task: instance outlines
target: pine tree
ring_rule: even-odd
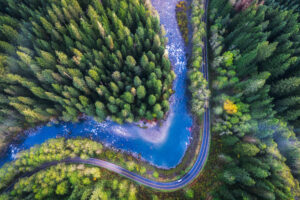
[[[138,99],[143,99],[146,95],[146,90],[144,86],[140,85],[137,89],[137,95]]]
[[[9,43],[4,41],[0,41],[0,51],[11,55],[15,54],[15,50],[16,51],[14,46]]]
[[[246,95],[257,92],[260,89],[265,85],[267,79],[271,74],[268,72],[263,72],[259,74],[252,79],[246,80],[248,81],[244,81],[240,83],[239,82],[239,87],[241,87]]]
[[[0,26],[0,29],[3,36],[9,41],[13,43],[16,43],[19,37],[18,32],[11,27],[11,26],[4,24]]]
[[[142,83],[141,79],[137,76],[135,76],[134,79],[134,85],[137,87],[141,85]]]
[[[110,82],[110,87],[113,93],[119,93],[119,88],[118,87],[114,82]]]
[[[155,96],[151,94],[148,98],[148,104],[152,106],[153,105],[156,103],[156,97]]]
[[[263,61],[270,57],[276,49],[276,47],[278,43],[271,43],[270,45],[268,41],[265,41],[259,44],[258,45],[257,50],[258,48],[257,55],[257,60],[259,61]]]
[[[122,99],[128,103],[132,104],[134,101],[134,97],[130,92],[126,92],[122,95]]]
[[[273,94],[280,95],[284,95],[292,92],[297,90],[297,89],[300,85],[300,77],[290,77],[292,78],[284,79],[283,79],[273,84],[272,87],[271,91]]]
[[[114,50],[114,43],[112,38],[109,34],[105,39],[106,44],[112,52],[113,48]]]
[[[90,91],[87,86],[84,80],[80,78],[76,77],[74,77],[73,80],[73,85],[80,90],[86,93],[86,94],[90,94]]]
[[[126,64],[129,68],[133,68],[136,64],[136,63],[135,59],[131,56],[127,56],[126,59],[125,64],[126,62]]]

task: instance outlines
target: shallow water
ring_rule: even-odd
[[[49,123],[48,126],[43,126],[28,132],[28,136],[19,145],[11,145],[8,153],[5,158],[1,159],[0,166],[6,162],[14,159],[16,155],[20,150],[27,149],[37,144],[40,144],[51,138],[62,137],[88,137],[112,147],[130,152],[136,155],[140,154],[141,158],[157,166],[165,168],[171,168],[179,164],[187,148],[190,143],[191,135],[190,131],[193,124],[193,120],[189,113],[187,108],[188,96],[186,93],[186,85],[187,73],[186,64],[187,62],[185,52],[184,43],[177,26],[175,14],[175,6],[179,0],[152,0],[152,3],[160,15],[160,22],[164,25],[168,39],[167,49],[169,54],[170,59],[177,77],[174,82],[173,87],[175,93],[171,97],[171,102],[170,111],[168,117],[161,126],[157,125],[147,129],[140,128],[134,124],[126,124],[120,125],[111,121],[107,121],[99,123],[91,118],[78,123],[61,123],[57,125]]]

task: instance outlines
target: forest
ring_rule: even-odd
[[[8,199],[12,198],[23,199],[39,199],[52,198],[57,199],[69,197],[65,199],[105,199],[117,198],[135,199],[135,194],[137,189],[133,185],[129,186],[128,180],[118,178],[110,179],[111,173],[96,167],[90,167],[82,165],[72,165],[60,164],[37,173],[32,176],[20,179],[10,193],[0,195],[0,199]],[[65,140],[64,138],[48,140],[47,142],[23,152],[18,155],[18,159],[14,162],[4,165],[0,170],[0,191],[2,191],[16,179],[20,174],[29,172],[41,166],[45,163],[53,161],[59,161],[67,158],[76,157],[80,157],[84,159],[92,157],[112,160],[117,159],[131,171],[136,170],[142,174],[146,173],[146,168],[140,167],[133,161],[126,161],[122,154],[118,154],[103,147],[100,143],[83,138]]]
[[[142,175],[148,178],[158,179],[159,173],[151,168],[144,167],[141,163],[127,157],[121,154],[104,147],[100,143],[86,139],[79,138],[67,140],[63,138],[50,140],[40,145],[20,153],[15,161],[4,165],[0,170],[0,200],[19,199],[51,199],[88,200],[92,199],[95,200],[126,199],[130,200],[139,199],[152,199],[156,200],[166,198],[162,196],[169,193],[155,192],[141,185],[135,183],[116,174],[104,169],[87,165],[79,164],[72,164],[60,163],[39,171],[30,176],[26,177],[18,178],[22,174],[29,172],[46,163],[66,159],[64,158],[80,157],[84,159],[91,158],[97,158],[113,162],[129,170]],[[181,190],[177,197],[191,199],[194,193],[192,189]],[[12,184],[17,179],[10,191],[6,191],[7,187]]]
[[[211,55],[210,61],[212,74],[216,77],[212,82],[214,120],[213,125],[213,132],[217,134],[223,147],[219,155],[219,162],[223,164],[222,170],[217,179],[221,184],[214,189],[213,196],[217,199],[295,199],[299,194],[299,143],[297,137],[299,133],[300,106],[299,101],[300,82],[299,71],[299,49],[300,45],[299,24],[299,14],[295,5],[291,3],[296,1],[254,1],[250,4],[244,4],[239,1],[233,4],[226,0],[211,0],[209,10],[209,39]]]
[[[145,187],[106,170],[87,165],[59,164],[40,171],[29,177],[21,178],[8,193],[3,190],[21,175],[49,162],[62,160],[69,157],[96,158],[110,161],[152,180],[163,180],[163,175],[141,162],[105,148],[102,144],[86,139],[55,139],[20,153],[15,161],[5,164],[0,170],[0,200],[19,199],[163,199],[266,200],[292,200],[300,197],[300,56],[300,2],[292,0],[209,0],[207,23],[204,19],[204,0],[180,1],[175,9],[179,28],[190,52],[188,66],[188,90],[191,97],[189,104],[192,113],[200,123],[206,108],[210,107],[212,138],[209,157],[206,166],[197,179],[183,189],[166,193]],[[92,0],[50,0],[46,1],[30,0],[17,2],[13,0],[0,0],[0,64],[1,68],[0,129],[0,148],[6,144],[11,136],[19,134],[23,129],[53,120],[76,121],[83,115],[93,116],[100,122],[108,117],[119,123],[143,120],[161,120],[169,110],[169,98],[172,93],[172,83],[175,77],[165,47],[167,40],[158,18],[154,17],[142,1],[134,0]],[[202,75],[206,37],[208,48],[209,81]]]
[[[158,18],[153,16],[142,1],[136,0],[105,0],[101,1],[95,0],[51,0],[47,1],[33,0],[20,1],[10,0],[0,0],[0,52],[1,68],[0,85],[0,149],[4,148],[11,139],[18,136],[25,129],[50,121],[77,121],[80,116],[92,116],[99,121],[104,121],[107,117],[119,123],[142,120],[151,120],[162,119],[169,108],[169,98],[172,93],[172,83],[175,76],[172,70],[165,48],[166,40]]]

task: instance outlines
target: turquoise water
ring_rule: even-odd
[[[148,129],[140,128],[135,124],[126,124],[120,125],[109,120],[101,123],[97,122],[91,118],[89,118],[77,123],[61,123],[57,125],[50,123],[46,126],[39,127],[34,130],[28,131],[27,137],[19,144],[11,145],[10,149],[5,158],[1,159],[0,166],[6,162],[14,159],[16,155],[20,150],[27,149],[37,144],[40,144],[51,138],[64,137],[70,138],[80,136],[94,139],[114,148],[130,152],[135,155],[140,155],[142,159],[146,160],[155,165],[164,168],[171,168],[179,164],[191,140],[191,129],[193,122],[187,107],[189,98],[186,92],[187,71],[186,67],[187,61],[184,44],[178,28],[175,16],[175,6],[179,0],[152,0],[153,5],[159,13],[161,24],[164,25],[168,39],[167,50],[175,72],[177,76],[174,82],[173,88],[175,92],[171,97],[171,102],[170,111],[167,119],[158,125],[147,125]]]

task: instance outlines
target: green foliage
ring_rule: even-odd
[[[64,181],[62,182],[57,185],[55,193],[58,195],[66,195],[68,193],[69,187],[68,182],[66,181]]]
[[[204,78],[202,73],[196,70],[190,70],[189,74],[189,78],[191,82],[189,88],[190,93],[191,91],[192,97],[191,106],[191,110],[196,116],[200,118],[204,112],[205,111],[205,107],[208,107],[208,103],[210,95],[210,91],[208,89],[208,83],[205,78]]]
[[[188,24],[188,18],[187,13],[188,9],[187,2],[185,1],[180,1],[176,6],[176,17],[178,24],[179,27],[183,37],[186,44],[188,43]]]
[[[137,91],[137,95],[138,99],[143,99],[146,95],[146,90],[144,86],[140,85],[139,87],[138,85]]]
[[[17,3],[10,1],[0,1],[0,63],[1,84],[0,95],[13,101],[3,101],[0,105],[1,126],[0,130],[1,142],[7,142],[13,135],[17,135],[22,128],[28,128],[55,118],[59,120],[70,121],[76,121],[79,114],[91,115],[100,121],[109,116],[114,120],[120,123],[127,121],[136,121],[146,117],[146,113],[152,116],[155,103],[161,104],[171,96],[170,89],[174,78],[169,61],[164,54],[164,40],[157,18],[151,15],[143,2],[127,0],[121,1],[72,0],[26,1]],[[155,101],[148,104],[149,95],[155,96]],[[129,104],[131,110],[122,110],[125,103]],[[166,105],[162,110],[163,115],[169,110]],[[144,103],[144,112],[140,112],[140,107]]]
[[[150,105],[154,105],[156,102],[156,97],[155,96],[151,94],[148,99],[148,104]]]
[[[127,102],[128,103],[132,104],[134,101],[134,96],[129,92],[125,92],[122,96],[123,100]]]
[[[206,24],[201,19],[204,13],[202,7],[202,1],[193,1],[191,5],[192,17],[192,29],[193,33],[192,42],[192,54],[189,69],[188,76],[190,83],[188,88],[192,96],[191,105],[191,110],[194,115],[199,119],[201,118],[205,110],[209,105],[210,92],[208,88],[208,83],[201,72],[202,67],[204,63],[202,62],[203,60],[202,48],[204,45],[202,41],[205,36],[205,28]],[[177,7],[181,8],[182,6],[185,11],[186,9],[186,3],[181,3]]]
[[[86,167],[82,165],[70,165],[61,164],[51,167],[46,170],[38,172],[32,176],[27,178],[22,178],[14,187],[10,193],[2,194],[0,198],[17,199],[29,199],[27,198],[36,199],[110,199],[115,197],[119,197],[125,199],[136,199],[137,188],[126,180],[122,179],[117,180],[117,179],[112,180],[110,173],[95,167]]]
[[[30,149],[30,150],[19,153],[19,159],[12,163],[8,163],[0,169],[0,179],[2,180],[0,184],[0,190],[7,186],[5,185],[10,182],[17,176],[21,173],[30,171],[46,162],[57,161],[64,159],[64,158],[80,156],[82,157],[86,156],[93,157],[101,154],[102,149],[102,145],[96,142],[85,139],[64,140],[63,138],[59,139],[54,139],[42,144],[40,147],[38,146]],[[68,188],[67,183],[63,183],[56,189],[57,193],[62,193],[67,192]]]
[[[189,199],[193,199],[194,197],[194,191],[192,189],[188,189],[187,191],[186,189],[186,197]]]
[[[246,10],[240,13],[234,11],[229,9],[226,13],[222,12],[217,13],[221,7],[227,5],[226,1],[221,1],[212,10],[210,15],[215,24],[211,26],[211,45],[216,53],[217,52],[213,62],[213,66],[228,65],[224,63],[226,49],[234,52],[235,61],[231,67],[238,75],[239,80],[242,80],[242,90],[249,94],[263,89],[266,94],[258,93],[257,95],[261,96],[266,95],[271,96],[261,106],[267,109],[276,111],[276,117],[287,119],[289,123],[295,127],[294,131],[298,132],[299,118],[299,104],[290,104],[282,107],[279,103],[288,98],[292,98],[298,96],[299,87],[298,80],[299,70],[297,58],[299,55],[298,49],[300,44],[298,40],[299,36],[298,27],[300,22],[298,18],[299,13],[295,12],[295,10],[299,11],[299,3],[291,3],[291,1],[271,0],[267,0],[263,6],[258,6],[256,10],[252,5]],[[227,88],[237,83],[238,79],[228,76],[230,75],[221,69],[218,72],[222,74],[214,84],[214,87],[220,89]],[[249,98],[248,104],[252,102],[254,98]],[[254,75],[248,80],[246,80],[250,75]],[[238,19],[243,17],[243,21]],[[270,76],[265,76],[268,72]],[[254,105],[258,108],[258,103]],[[247,26],[244,24],[252,24]],[[226,28],[226,33],[223,32]],[[222,52],[225,52],[221,57]]]
[[[79,164],[75,164],[55,163],[62,160],[75,157],[80,157],[84,159],[92,158],[96,158],[116,163],[116,164],[136,173],[150,177],[145,173],[153,170],[152,178],[155,179],[160,177],[158,173],[152,165],[144,165],[138,160],[129,155],[112,150],[108,148],[104,148],[101,144],[87,139],[65,139],[62,138],[50,140],[40,145],[19,153],[17,159],[10,163],[6,163],[0,170],[0,192],[13,182],[16,181],[14,186],[10,192],[2,192],[0,199],[77,199],[102,199],[104,194],[109,199],[140,199],[146,195],[152,194],[151,190],[147,190],[139,187],[139,191],[133,184],[117,175],[99,167],[93,167],[89,165]],[[47,166],[30,176],[16,179],[21,175],[39,168],[41,166]],[[54,166],[48,166],[50,162],[54,162]]]
[[[283,9],[289,9],[287,10],[293,9],[298,12],[300,11],[300,3],[298,1],[290,0],[267,0],[265,3],[268,5],[272,5],[277,6]]]
[[[240,12],[233,9],[232,4],[225,0],[210,0],[209,16],[210,22],[210,46],[213,53],[212,63],[214,78],[212,85],[215,90],[214,103],[215,123],[212,130],[219,135],[224,149],[220,158],[220,162],[224,162],[219,176],[220,186],[216,185],[213,195],[216,199],[293,199],[300,194],[297,169],[295,162],[299,161],[298,157],[294,156],[298,151],[299,143],[292,128],[282,121],[287,120],[292,123],[297,120],[297,113],[298,107],[296,106],[298,85],[297,80],[297,63],[295,58],[298,54],[299,44],[297,40],[299,36],[298,28],[299,24],[297,13],[280,9],[268,1],[266,5],[253,5]],[[230,115],[221,109],[226,99],[236,103],[237,111],[234,115]],[[295,115],[291,118],[292,114],[287,112],[292,104]]]
[[[158,178],[159,177],[159,173],[155,171],[154,173],[153,171],[153,177]]]

